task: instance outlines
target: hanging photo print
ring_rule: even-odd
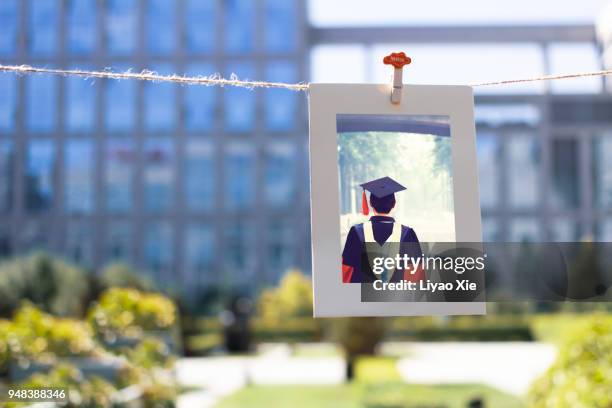
[[[389,86],[366,85],[310,84],[310,156],[314,313],[315,317],[350,316],[388,316],[481,314],[485,313],[484,292],[484,254],[481,247],[481,226],[478,190],[472,89],[464,86],[404,85],[391,103]]]

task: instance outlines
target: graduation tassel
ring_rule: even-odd
[[[365,189],[362,192],[362,213],[367,216],[369,213],[369,206],[368,206],[366,194]]]

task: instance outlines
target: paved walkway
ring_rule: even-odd
[[[211,407],[220,399],[238,390],[248,384],[269,385],[286,385],[290,384],[313,385],[326,385],[341,384],[344,380],[344,360],[340,357],[292,357],[290,346],[283,344],[265,346],[259,355],[246,357],[230,357],[232,356],[180,359],[176,365],[177,379],[181,385],[202,388],[197,391],[186,393],[179,398],[178,408],[196,407],[200,408]]]
[[[177,401],[177,408],[205,408],[214,406],[218,400],[238,390],[247,384],[247,367],[248,357],[208,357],[204,358],[186,358],[178,360],[175,367],[178,382],[183,386],[199,388],[199,390],[182,394]]]
[[[482,383],[516,395],[523,395],[533,380],[549,367],[557,353],[554,346],[540,343],[505,342],[494,343],[386,343],[383,350],[399,351],[407,356],[399,359],[398,369],[405,382],[425,384]],[[196,407],[200,408],[211,407],[222,398],[249,384],[341,384],[344,380],[344,360],[339,356],[293,357],[289,345],[279,344],[263,347],[261,354],[255,356],[235,357],[228,356],[180,359],[176,366],[177,378],[181,385],[200,388],[200,390],[182,395],[178,402],[178,408]]]
[[[547,370],[556,356],[556,349],[553,345],[541,343],[507,342],[497,343],[415,343],[410,347],[411,353],[410,357],[402,358],[398,363],[398,368],[405,382],[426,384],[481,383],[515,395],[524,395],[533,381]]]

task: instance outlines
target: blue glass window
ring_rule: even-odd
[[[17,82],[15,76],[9,73],[0,74],[0,88],[3,92],[0,92],[0,132],[12,132],[15,127],[15,116],[17,104],[16,102],[17,96]]]
[[[57,50],[58,28],[58,8],[60,3],[55,0],[36,0],[30,2],[28,23],[29,35],[29,48],[31,53],[40,56],[49,56],[54,54]]]
[[[106,30],[107,36],[108,51],[114,55],[128,55],[134,52],[136,44],[137,22],[137,17],[136,0],[107,0]]]
[[[136,90],[134,81],[128,81],[106,80],[104,83],[106,91],[105,106],[105,126],[108,131],[130,131],[134,127],[136,111],[135,109],[136,95],[135,90]],[[121,71],[122,68],[115,69]]]
[[[500,182],[499,173],[500,153],[498,140],[495,134],[479,134],[477,138],[478,167],[479,173],[480,202],[483,208],[492,208],[498,205],[499,197],[498,193]]]
[[[215,119],[215,109],[217,101],[217,91],[216,87],[199,86],[189,86],[184,88],[185,92],[185,125],[188,131],[199,131],[210,130],[213,128]],[[209,64],[192,64],[188,70],[188,75],[194,76],[203,75],[211,75],[214,71],[213,65]]]
[[[197,224],[191,224],[187,226],[185,246],[185,274],[184,278],[188,282],[194,283],[203,281],[212,274],[211,267],[214,260],[215,246],[214,231],[211,225]]]
[[[241,271],[241,276],[248,277],[252,275],[254,264],[254,254],[255,230],[252,224],[239,221],[230,223],[224,231],[225,235],[224,253],[226,266],[228,270]]]
[[[0,225],[0,257],[9,257],[12,253],[12,249],[11,238],[10,227],[7,225]]]
[[[304,194],[306,197],[310,197],[310,188],[311,184],[309,162],[310,162],[309,149],[308,142],[306,142],[302,145],[301,150],[300,156],[303,156],[302,165],[301,164],[302,170],[302,188],[304,188]],[[303,140],[307,140],[308,138],[304,136]],[[308,224],[308,228],[310,228],[310,224]],[[297,148],[300,148],[299,144]]]
[[[38,139],[36,140],[30,140],[27,147],[26,159],[25,190],[25,198],[26,208],[30,211],[41,211],[50,209],[53,204],[53,194],[54,188],[53,181],[53,177],[55,166],[56,153],[53,141],[48,139]]]
[[[174,0],[150,0],[147,9],[147,48],[149,53],[159,55],[168,54],[172,52],[176,45],[176,35],[175,12],[176,6]]]
[[[25,226],[19,231],[21,235],[19,239],[20,243],[20,250],[24,251],[46,249],[48,248],[50,234],[48,223],[38,220],[31,220],[26,221]]]
[[[171,83],[152,83],[148,82],[145,87],[145,122],[147,129],[152,131],[167,130],[171,130],[176,124],[176,86]],[[172,68],[168,65],[159,65],[152,68],[161,75],[172,74]]]
[[[106,205],[106,209],[112,213],[124,213],[128,211],[132,208],[132,193],[133,171],[135,156],[133,144],[132,140],[118,139],[109,139],[106,145],[105,167]]]
[[[551,173],[553,177],[552,193],[551,198],[552,205],[560,208],[569,209],[576,208],[579,204],[578,161],[578,144],[576,139],[556,139],[552,141],[552,166]]]
[[[12,55],[15,53],[17,41],[17,24],[19,20],[18,16],[19,16],[17,5],[17,0],[4,0],[0,2],[0,55],[7,56]]]
[[[268,228],[268,240],[267,251],[268,271],[272,274],[271,278],[275,282],[281,278],[293,264],[293,251],[295,234],[291,224],[285,221],[275,221],[270,224]]]
[[[595,228],[597,236],[597,242],[612,242],[612,220],[609,216],[598,221]]]
[[[233,88],[227,88],[223,90],[224,94],[225,127],[228,131],[245,132],[252,130],[255,123],[255,113],[256,91],[235,87]],[[245,63],[241,64],[232,63],[228,67],[228,71],[226,75],[236,74],[241,79],[254,79],[254,68],[252,64]]]
[[[559,218],[554,218],[550,220],[549,231],[549,239],[553,242],[574,242],[580,240],[580,232],[579,228],[578,223],[564,217]]]
[[[65,95],[66,99],[65,109],[66,115],[65,122],[67,130],[71,132],[85,132],[93,130],[95,122],[95,107],[97,83],[86,79],[75,77],[69,77],[65,79],[66,89]]]
[[[509,242],[540,242],[542,238],[542,231],[537,219],[527,216],[519,217],[511,219],[509,226]]]
[[[294,51],[296,47],[296,36],[298,28],[296,18],[297,17],[296,2],[293,0],[266,0],[265,11],[265,44],[267,52],[276,53],[286,53]]]
[[[536,207],[539,201],[539,178],[538,180],[540,157],[540,148],[538,143],[533,135],[518,135],[508,140],[507,149],[507,157],[509,190],[508,192],[510,204],[514,207]],[[519,222],[520,227],[521,229],[523,224]]]
[[[296,157],[294,145],[289,143],[276,143],[268,146],[266,153],[265,184],[265,198],[268,205],[275,207],[289,206],[294,200],[295,194],[295,172],[296,168],[295,163]]]
[[[301,255],[302,261],[300,266],[303,271],[308,274],[312,271],[312,257],[311,248],[309,244],[311,241],[311,230],[310,215],[308,211],[306,211],[303,223],[304,229],[304,237],[297,237],[298,240],[295,248],[299,248],[299,255]]]
[[[68,223],[66,231],[66,254],[69,259],[78,264],[87,266],[91,265],[93,257],[93,244],[92,240],[95,234],[92,234],[92,229],[90,223],[86,221],[73,221]]]
[[[612,206],[612,160],[609,159],[612,157],[612,133],[604,133],[593,138],[592,143],[592,160],[593,164],[592,168],[593,190],[594,195],[593,200],[597,208],[606,210]],[[610,240],[612,242],[612,235]]]
[[[233,144],[228,147],[225,157],[225,182],[224,180],[225,192],[226,208],[233,210],[245,209],[253,205],[255,197],[255,152],[253,146],[246,144]]]
[[[496,218],[487,217],[482,219],[482,226],[483,242],[496,242],[500,240],[500,234],[499,223]]]
[[[145,207],[149,212],[158,213],[168,211],[174,203],[174,147],[172,140],[155,138],[147,140],[145,148],[145,171],[144,175],[145,193]]]
[[[186,202],[190,211],[200,212],[210,210],[214,207],[215,166],[214,165],[213,146],[210,142],[198,140],[191,140],[185,145],[186,153],[185,170],[186,176],[185,180]]]
[[[68,49],[70,53],[77,55],[82,55],[91,54],[96,48],[97,21],[96,16],[96,0],[71,0],[67,2],[67,33]]]
[[[248,53],[253,51],[254,45],[254,26],[255,2],[251,0],[224,0],[226,16],[225,14],[225,44],[227,53],[232,54]]]
[[[13,177],[14,151],[12,142],[8,140],[0,140],[0,213],[8,212],[12,207]]]
[[[107,228],[106,251],[106,259],[116,261],[128,261],[131,259],[132,243],[132,238],[130,226],[127,222],[119,221],[109,223]]]
[[[67,142],[64,158],[65,166],[64,170],[65,190],[65,208],[68,213],[90,214],[93,209],[93,167],[94,163],[93,156],[93,146],[91,140],[74,139]]]
[[[50,132],[54,130],[56,123],[56,109],[57,103],[56,98],[57,86],[57,82],[55,77],[47,75],[36,75],[34,76],[28,76],[26,80],[26,100],[27,104],[26,111],[26,120],[27,128],[33,132]]]
[[[188,52],[193,53],[204,53],[209,54],[213,52],[215,48],[216,18],[216,9],[214,0],[187,0],[186,5],[186,44]]]
[[[291,130],[295,127],[297,102],[298,95],[294,92],[287,92],[286,90],[274,89],[267,89],[265,95],[266,117],[266,125],[268,129],[275,131],[287,131]],[[269,65],[267,69],[266,80],[276,82],[286,82],[291,83],[296,81],[296,69],[294,64],[286,62],[277,62]]]
[[[148,224],[145,232],[144,249],[144,259],[146,268],[150,271],[159,282],[165,277],[163,273],[172,269],[173,255],[173,233],[171,224],[164,222],[154,222]]]

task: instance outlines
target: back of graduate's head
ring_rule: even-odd
[[[374,209],[378,213],[382,214],[386,214],[390,212],[394,207],[396,203],[395,197],[394,193],[383,197],[377,197],[372,193],[370,196],[370,204]]]

